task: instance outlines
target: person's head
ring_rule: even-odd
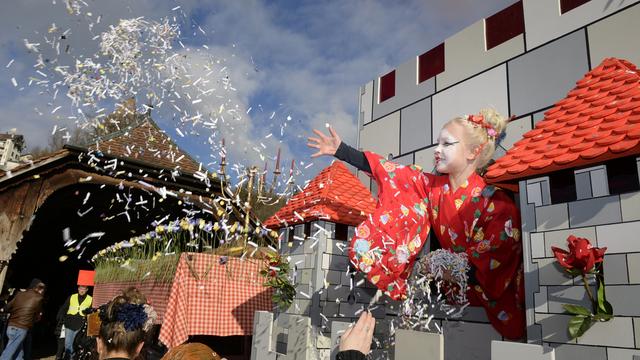
[[[78,293],[80,296],[84,296],[88,291],[88,287],[83,285],[79,285],[78,288]]]
[[[130,302],[137,304],[146,304],[147,302],[146,296],[134,286],[131,286],[122,291],[122,295],[128,298]]]
[[[148,305],[138,304],[130,298],[126,296],[118,296],[110,302],[100,308],[100,317],[101,321],[99,333],[97,340],[97,350],[101,359],[116,357],[126,357],[132,359],[138,355],[144,344],[145,334],[153,322],[150,312],[153,311]]]
[[[220,356],[214,351],[206,345],[199,343],[188,343],[177,346],[171,349],[163,356],[161,360],[221,360]]]
[[[31,289],[40,294],[44,294],[46,287],[44,283],[39,279],[37,278],[35,278],[31,280],[29,287],[29,289]]]
[[[439,173],[448,174],[458,174],[470,168],[474,170],[485,167],[491,159],[495,151],[497,142],[506,129],[508,120],[493,109],[482,109],[479,114],[455,118],[447,122],[441,130],[438,140],[438,144],[435,150],[436,169]]]

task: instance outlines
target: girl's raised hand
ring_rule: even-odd
[[[310,156],[314,158],[319,156],[326,155],[333,156],[336,152],[341,142],[341,138],[335,131],[332,127],[329,127],[330,136],[327,136],[317,129],[313,129],[313,132],[319,137],[308,137],[308,141],[307,146],[314,148],[319,150]]]

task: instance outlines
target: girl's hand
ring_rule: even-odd
[[[320,131],[316,129],[312,129],[314,133],[320,137],[308,137],[308,141],[307,146],[318,149],[318,151],[310,156],[314,158],[319,156],[326,155],[333,156],[336,152],[341,142],[342,142],[340,137],[335,131],[332,127],[329,127],[330,136],[326,136]]]
[[[361,314],[359,319],[356,324],[348,328],[341,337],[339,347],[339,351],[356,350],[365,355],[369,353],[372,342],[375,324],[375,320],[369,311],[363,311]]]

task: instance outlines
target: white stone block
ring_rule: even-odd
[[[444,336],[440,334],[400,329],[395,331],[395,360],[420,360],[424,359],[435,360],[444,360]]]
[[[633,221],[635,222],[622,223],[607,225],[597,226],[596,229],[599,247],[607,247],[607,254],[633,252],[640,252],[640,241],[638,241],[638,234],[640,234],[640,221]]]
[[[555,360],[555,353],[553,348],[546,346],[505,341],[492,341],[491,346],[491,360],[511,360],[515,359],[522,360]]]

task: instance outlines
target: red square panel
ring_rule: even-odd
[[[575,8],[580,6],[590,1],[591,0],[560,0],[560,6],[561,14],[563,14],[574,9]]]
[[[425,81],[444,71],[445,69],[445,60],[444,43],[441,44],[419,56],[418,61],[418,83]]]
[[[395,96],[395,69],[380,78],[379,99],[379,104],[390,98]]]
[[[485,19],[485,28],[486,46],[488,50],[505,42],[520,34],[524,33],[524,17],[522,1],[518,1],[512,5]]]

